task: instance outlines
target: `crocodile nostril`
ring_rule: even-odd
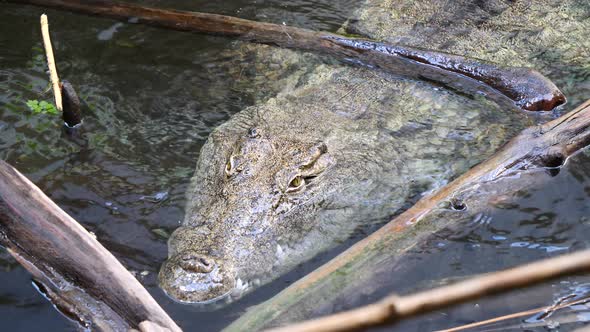
[[[185,303],[212,303],[223,299],[227,299],[244,290],[249,285],[242,282],[236,282],[236,278],[231,272],[231,268],[227,268],[224,264],[223,256],[213,255],[209,253],[203,253],[195,251],[186,251],[177,253],[171,257],[163,264],[158,277],[161,288],[172,298]]]
[[[467,206],[466,205],[462,200],[453,198],[450,203],[451,203],[451,209],[457,211],[462,211],[466,210]]]
[[[180,258],[180,262],[179,263],[180,267],[187,271],[199,273],[208,273],[212,271],[215,264],[213,260],[207,258],[192,254],[188,254]]]

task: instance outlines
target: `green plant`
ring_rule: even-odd
[[[47,101],[32,100],[28,100],[26,103],[29,108],[36,114],[45,114],[58,115],[59,113],[56,107],[51,103],[45,102]]]

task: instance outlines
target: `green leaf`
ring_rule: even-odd
[[[58,115],[59,113],[57,109],[54,107],[52,107],[48,109],[47,113],[53,115]]]
[[[31,100],[27,100],[26,105],[36,114],[44,114],[57,115],[60,113],[57,109],[53,104],[46,101]]]
[[[45,108],[47,114],[56,115],[59,113],[56,107],[52,104],[47,104],[47,106]]]
[[[40,113],[41,109],[39,105],[39,101],[37,100],[28,100],[26,103],[29,108],[35,113]]]

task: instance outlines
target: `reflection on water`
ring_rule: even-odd
[[[81,146],[62,137],[57,119],[48,116],[33,115],[24,104],[27,99],[50,100],[50,94],[43,94],[48,84],[37,21],[42,10],[4,4],[0,10],[0,43],[4,46],[0,52],[0,157],[18,168],[70,214],[97,235],[98,239],[128,267],[184,329],[217,330],[238,317],[247,307],[271,296],[318,265],[319,259],[303,265],[288,275],[233,304],[213,313],[203,313],[189,306],[174,303],[157,288],[156,275],[160,264],[166,257],[166,238],[183,218],[184,194],[201,146],[211,130],[239,110],[269,96],[267,74],[252,65],[252,55],[247,48],[229,40],[162,30],[52,11],[48,11],[61,76],[73,83],[85,104],[87,143]],[[435,234],[405,259],[407,267],[398,275],[391,276],[392,291],[412,292],[460,277],[494,270],[587,247],[590,185],[590,157],[581,154],[571,159],[566,168],[544,186],[523,192],[520,200],[474,216],[458,226]],[[299,0],[295,1],[159,1],[151,0],[142,4],[212,12],[318,30],[335,31],[362,0],[332,1]],[[585,289],[586,278],[578,277],[455,308],[402,324],[398,329],[423,331],[455,326],[534,307],[546,306]],[[31,286],[27,273],[3,251],[0,260],[0,321],[4,329],[14,331],[36,330],[41,324],[48,330],[74,329]],[[588,69],[562,68],[575,84],[588,87]],[[560,325],[589,320],[585,303],[571,308],[577,317]],[[503,328],[527,323],[530,329],[550,325],[546,318],[534,320],[531,315],[526,322],[511,322]],[[559,322],[559,311],[550,316],[552,322]]]

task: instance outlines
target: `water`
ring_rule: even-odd
[[[320,264],[336,251],[302,265],[294,271],[223,309],[208,313],[171,301],[157,287],[156,274],[166,255],[166,238],[183,218],[184,193],[202,145],[210,131],[233,114],[270,94],[256,77],[265,74],[252,69],[251,59],[240,52],[240,44],[224,39],[169,31],[29,7],[3,4],[0,10],[0,108],[0,156],[24,173],[66,211],[96,235],[105,246],[130,269],[171,316],[186,330],[218,330],[239,316],[249,306],[267,299]],[[514,205],[492,210],[464,224],[435,234],[405,259],[408,264],[392,281],[397,292],[407,293],[433,286],[451,278],[486,272],[587,247],[590,185],[590,157],[581,153],[570,160],[567,166],[545,186],[533,189]],[[318,30],[335,31],[362,1],[273,1],[146,1],[142,4],[218,13]],[[50,94],[39,95],[48,86],[37,18],[43,11],[48,13],[61,77],[73,83],[85,104],[85,126],[89,137],[88,146],[82,148],[62,137],[57,119],[47,115],[33,115],[24,104],[27,99],[51,100]],[[13,331],[48,330],[76,330],[31,285],[29,274],[3,251],[0,260],[0,323],[4,329]],[[404,323],[398,330],[429,330],[445,328],[537,306],[549,305],[588,281],[586,277],[566,279],[505,297],[479,301]],[[587,319],[587,310],[580,310],[572,323],[560,323],[561,330]],[[579,70],[574,83],[589,87],[587,72]],[[510,325],[533,324],[511,321]],[[365,235],[359,233],[353,241]]]
[[[485,273],[588,248],[590,204],[589,198],[590,190],[590,153],[586,150],[569,159],[557,175],[541,175],[547,181],[520,191],[518,200],[491,204],[487,212],[474,214],[457,224],[433,234],[399,262],[398,267],[380,295],[393,291],[406,294],[458,281],[470,276]],[[476,328],[468,331],[499,331],[514,330],[545,331],[549,330],[570,331],[588,321],[589,310],[586,304],[590,301],[589,276],[576,276],[545,283],[540,286],[514,291],[504,295],[474,301],[403,322],[396,327],[395,331],[427,331],[449,328],[542,307],[562,304],[586,299],[577,306],[537,314],[533,313]]]
[[[256,86],[258,72],[252,69],[252,61],[240,54],[240,44],[230,40],[164,30],[31,7],[3,4],[0,8],[0,46],[0,157],[23,172],[66,211],[96,235],[101,242],[132,271],[179,324],[187,330],[217,330],[227,324],[248,306],[276,293],[283,285],[262,292],[263,296],[247,299],[215,313],[200,313],[192,307],[177,304],[168,299],[157,286],[156,278],[159,267],[167,255],[166,238],[178,225],[183,216],[185,190],[194,169],[200,148],[211,130],[245,107],[264,97],[265,89]],[[232,1],[146,1],[141,4],[216,13],[334,32],[344,21],[359,1],[312,1],[295,1],[291,2],[239,0]],[[48,115],[33,115],[24,103],[29,99],[52,100],[51,94],[39,95],[48,85],[38,21],[42,12],[48,13],[60,77],[73,83],[84,103],[85,125],[89,138],[88,147],[82,148],[61,136],[59,120]],[[42,327],[47,330],[74,330],[73,325],[57,313],[52,306],[33,289],[27,272],[4,252],[0,261],[0,324],[4,330],[29,331]]]

